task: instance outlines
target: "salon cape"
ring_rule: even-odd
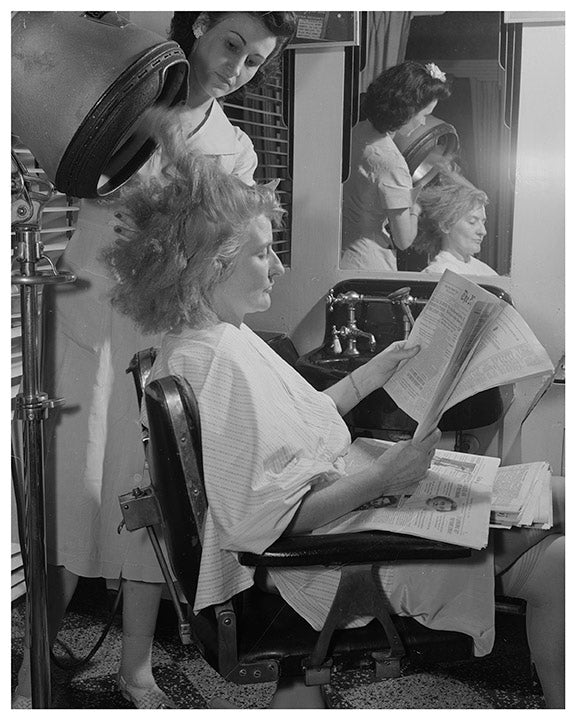
[[[260,553],[281,536],[295,514],[302,499],[316,482],[329,482],[344,475],[344,457],[350,445],[350,435],[330,396],[316,390],[248,327],[222,323],[206,330],[185,330],[180,334],[166,334],[152,371],[151,379],[176,373],[188,379],[197,397],[201,418],[204,473],[208,507],[202,539],[202,557],[194,611],[224,601],[253,585],[254,569],[240,565],[236,554],[241,551]],[[415,617],[427,627],[462,631],[473,637],[477,656],[490,652],[494,637],[494,590],[492,557],[488,552],[475,552],[472,558],[447,562],[406,562],[381,565],[380,578],[394,612]],[[270,575],[284,599],[316,629],[321,629],[341,577],[339,568],[270,569]],[[353,618],[348,627],[366,624],[370,618]]]
[[[491,276],[496,276],[497,274],[495,270],[485,263],[474,257],[470,257],[467,263],[459,259],[449,251],[441,250],[434,258],[421,272],[430,274],[435,273],[442,274],[447,268],[462,275]]]

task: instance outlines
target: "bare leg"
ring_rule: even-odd
[[[151,655],[157,618],[162,590],[162,584],[131,581],[125,580],[123,584],[123,621],[122,654],[120,672],[127,684],[132,687],[147,688],[155,685],[152,669]]]
[[[565,707],[565,624],[564,620],[565,602],[564,568],[565,546],[565,536],[559,535],[549,541],[534,572],[527,583],[521,596],[527,601],[526,621],[527,625],[527,636],[532,656],[543,690],[547,708],[560,709]]]
[[[547,708],[560,709],[565,707],[565,537],[565,486],[563,477],[552,477],[554,528],[549,534],[531,530],[505,531],[498,536],[500,542],[495,555],[495,563],[497,571],[505,570],[498,579],[504,594],[525,599],[527,603],[526,620],[527,637],[531,653],[543,690]]]
[[[72,573],[62,566],[55,566],[49,565],[47,573],[47,596],[49,600],[47,610],[47,625],[49,646],[52,646],[60,628],[67,608],[77,586],[78,576]],[[18,674],[18,684],[15,692],[16,696],[31,697],[30,652],[30,648],[25,645],[24,650],[23,661]],[[26,633],[26,641],[29,633]]]

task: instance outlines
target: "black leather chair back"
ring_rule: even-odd
[[[149,382],[144,394],[148,419],[149,445],[148,460],[153,488],[158,499],[163,517],[171,518],[169,523],[163,522],[163,533],[173,571],[190,606],[194,606],[202,548],[201,542],[207,506],[201,469],[202,455],[199,412],[194,395],[187,381],[176,375]]]

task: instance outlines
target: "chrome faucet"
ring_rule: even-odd
[[[346,356],[358,356],[360,353],[357,347],[357,340],[364,337],[368,342],[370,352],[374,352],[376,345],[376,340],[373,334],[361,330],[357,327],[356,318],[355,307],[357,303],[362,301],[364,297],[353,291],[342,293],[335,297],[331,290],[326,300],[332,310],[334,304],[345,304],[347,307],[347,323],[338,330],[334,324],[332,327],[332,343],[331,348],[334,354],[343,354]],[[346,349],[342,351],[341,339],[346,340],[347,344]]]
[[[388,294],[385,299],[395,304],[400,304],[403,316],[404,335],[404,339],[407,339],[413,326],[414,326],[415,320],[410,308],[410,304],[415,302],[415,299],[411,297],[411,287],[403,287]]]
[[[411,287],[402,287],[385,296],[379,295],[366,295],[351,291],[334,295],[333,290],[329,291],[326,300],[331,312],[335,305],[342,304],[346,305],[348,310],[348,319],[346,324],[339,329],[333,324],[331,332],[332,339],[331,344],[332,353],[354,356],[360,354],[356,346],[358,338],[364,338],[368,340],[370,351],[373,352],[376,346],[376,341],[374,335],[360,330],[356,324],[356,314],[355,307],[359,302],[386,303],[399,306],[402,312],[403,328],[403,339],[407,339],[415,322],[411,309],[411,305],[426,305],[426,300],[411,297]],[[341,340],[347,340],[347,347],[343,352]]]

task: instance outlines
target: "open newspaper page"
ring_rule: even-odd
[[[408,339],[409,345],[420,344],[420,352],[401,366],[385,385],[385,389],[399,407],[418,422],[415,438],[425,437],[436,424],[446,409],[483,390],[541,374],[553,372],[553,366],[546,352],[517,311],[507,303],[465,277],[446,270],[421,314],[417,319]]]
[[[483,335],[466,368],[445,407],[445,410],[472,395],[497,385],[502,385],[541,375],[547,375],[546,388],[554,373],[554,367],[550,358],[525,321],[513,307],[507,304],[502,311]]]
[[[504,308],[505,302],[459,274],[446,270],[423,310],[418,317],[407,341],[408,346],[419,345],[421,349],[417,355],[404,363],[383,387],[400,408],[419,423],[416,433],[417,439],[428,434],[429,430],[437,424],[453,389],[466,367],[482,333]]]
[[[486,548],[488,540],[492,489],[496,472],[501,460],[497,458],[437,450],[430,469],[410,495],[385,495],[315,530],[315,534],[354,532],[379,530],[411,535],[476,549]],[[347,467],[353,472],[372,462],[390,447],[390,443],[376,439],[358,438],[353,444],[346,459]]]

